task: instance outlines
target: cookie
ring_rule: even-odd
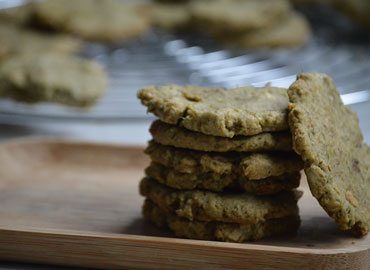
[[[167,30],[175,30],[185,28],[189,23],[191,18],[189,10],[185,4],[181,5],[182,4],[165,4],[155,3],[146,7],[146,13],[149,17],[152,24],[157,27]]]
[[[145,218],[160,227],[168,227],[179,237],[183,237],[192,239],[207,240],[216,240],[230,242],[242,242],[261,239],[267,237],[289,233],[293,233],[298,229],[300,222],[298,215],[294,215],[287,217],[276,219],[272,219],[256,224],[242,224],[232,223],[214,222],[190,221],[184,218],[179,217],[173,214],[166,212],[149,200],[145,200],[142,211]]]
[[[22,25],[26,25],[32,23],[32,18],[34,3],[31,2],[14,8],[0,10],[0,19],[1,23],[3,21],[10,22],[14,24],[22,26]]]
[[[291,8],[289,2],[285,0],[266,0],[262,1],[258,0],[213,0],[211,1],[193,1],[190,6],[191,14],[194,20],[205,29],[211,32],[243,32],[263,28],[274,25],[276,21],[285,16],[290,12]]]
[[[348,107],[344,106],[332,79],[324,74],[309,73],[299,75],[296,81],[289,88],[290,103],[289,108],[289,124],[292,132],[294,149],[304,160],[304,168],[311,191],[313,195],[324,209],[339,225],[342,230],[350,230],[356,235],[365,235],[370,229],[370,147],[364,144],[356,113]]]
[[[150,178],[144,178],[140,183],[140,193],[168,212],[174,213],[180,217],[190,220],[207,221],[216,221],[245,224],[246,223],[254,223],[264,222],[269,219],[286,217],[295,214],[298,210],[297,201],[299,196],[298,192],[286,191],[275,195],[265,196],[257,196],[252,194],[238,193],[216,193],[208,191],[195,190],[185,191],[176,190],[165,186]]]
[[[292,12],[290,15],[273,25],[265,28],[247,32],[239,35],[232,35],[222,34],[215,37],[217,39],[226,44],[234,47],[249,48],[268,47],[272,48],[283,47],[295,47],[304,45],[309,40],[311,33],[309,24],[303,16],[296,12]]]
[[[107,85],[107,77],[102,67],[93,61],[81,59],[75,57],[59,54],[21,54],[8,57],[0,63],[0,96],[13,98],[18,101],[33,103],[43,101],[55,102],[73,106],[87,106],[91,105],[101,96]]]
[[[80,40],[70,37],[63,35],[49,35],[36,32],[19,28],[13,24],[6,22],[0,22],[0,58],[10,55],[14,54],[23,53],[29,53],[42,54],[48,52],[71,53],[77,52],[81,48],[83,44]]]
[[[181,173],[198,174],[211,172],[211,173],[220,175],[219,177],[232,174],[250,180],[255,180],[275,176],[279,176],[287,173],[296,172],[303,169],[303,163],[300,157],[292,151],[292,152],[251,153],[237,152],[216,153],[212,152],[203,152],[192,150],[175,148],[170,146],[166,146],[150,141],[145,153],[149,155],[152,161],[159,163],[167,167],[172,168]]]
[[[166,85],[158,87],[148,87],[143,89],[138,92],[138,97],[141,101],[143,105],[147,106],[148,110],[158,116],[160,120],[169,124],[176,124],[193,131],[197,131],[209,135],[227,137],[232,137],[235,135],[244,135],[248,136],[271,131],[280,131],[288,129],[287,116],[287,112],[288,98],[286,89],[267,86],[259,88],[250,86],[231,89],[230,90],[191,86]]]
[[[163,145],[168,145],[176,147],[211,152],[226,152],[230,151],[245,152],[276,151],[292,151],[291,135],[289,131],[269,133],[263,133],[251,136],[235,136],[232,138],[219,137],[207,135],[199,132],[190,131],[184,128],[174,125],[170,125],[158,120],[153,122],[150,128],[150,132],[154,140],[155,141]]]
[[[54,30],[74,34],[89,40],[100,41],[116,41],[139,36],[149,28],[149,23],[145,17],[141,15],[138,6],[120,1],[108,0],[81,0],[77,1],[61,0],[49,0],[35,3],[34,12],[35,19],[39,25]]]
[[[169,187],[181,190],[204,189],[216,192],[221,192],[226,188],[230,188],[236,191],[246,192],[261,195],[276,194],[283,190],[289,190],[298,187],[300,182],[300,173],[298,172],[283,175],[254,181],[247,180],[242,177],[238,177],[234,174],[227,175],[223,175],[211,173],[202,173],[198,174],[194,173],[181,173],[171,168],[168,168],[156,162],[152,162],[145,170],[146,175]]]

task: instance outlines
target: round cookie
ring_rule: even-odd
[[[154,141],[163,145],[167,145],[176,147],[209,152],[226,152],[230,151],[245,152],[277,151],[292,151],[291,136],[290,131],[283,132],[263,133],[251,136],[235,136],[232,138],[227,138],[223,137],[206,135],[202,133],[191,131],[175,125],[170,125],[156,119],[152,124],[150,128],[150,132],[153,137]]]
[[[370,228],[370,147],[363,143],[363,138],[356,113],[351,109],[344,105],[332,79],[324,74],[308,73],[298,75],[297,80],[290,87],[288,92],[290,100],[289,111],[289,123],[293,138],[294,150],[301,156],[305,163],[304,168],[311,192],[328,214],[335,220],[342,230],[351,230],[353,234],[360,236],[367,234]]]
[[[158,116],[160,120],[169,124],[174,124],[182,126],[187,129],[200,132],[207,135],[226,137],[231,138],[236,135],[243,135],[247,136],[272,131],[288,130],[287,115],[288,98],[286,89],[268,86],[262,87],[254,87],[250,86],[235,88],[227,90],[218,88],[212,88],[193,86],[166,85],[157,87],[152,86],[142,89],[138,92],[138,97],[141,101],[143,105],[147,106],[148,110]]]
[[[66,55],[60,54],[30,54],[19,54],[5,58],[0,64],[0,96],[13,98],[18,101],[33,103],[42,101],[55,102],[67,105],[76,106],[87,106],[91,105],[101,96],[107,85],[107,77],[102,67],[95,62]]]
[[[34,8],[34,14],[38,24],[54,30],[73,34],[90,40],[101,41],[115,41],[134,37],[140,35],[148,29],[149,23],[145,17],[140,14],[139,7],[133,4],[125,3],[121,1],[107,0],[81,0],[77,1],[63,0],[49,0],[37,3]]]
[[[63,53],[73,53],[78,51],[82,47],[83,43],[79,40],[68,36],[62,35],[48,35],[30,30],[26,30],[18,27],[10,23],[5,22],[1,22],[0,27],[0,58],[14,54],[24,53],[39,54],[54,52]]]
[[[191,15],[198,25],[202,26],[202,28],[210,31],[211,32],[224,32],[228,33],[233,32],[243,32],[268,27],[274,25],[276,21],[278,21],[289,13],[291,9],[289,2],[285,0],[247,0],[206,0],[202,1],[195,1],[190,4]]]
[[[230,36],[220,35],[222,36],[216,36],[217,39],[226,44],[231,46],[245,48],[252,48],[267,47],[271,48],[286,47],[295,47],[304,45],[309,39],[311,35],[310,27],[306,19],[301,15],[293,11],[290,15],[273,25],[265,28],[247,32],[243,34]]]
[[[300,173],[296,172],[274,177],[267,178],[256,181],[251,181],[233,174],[227,175],[222,175],[211,173],[180,173],[172,168],[168,168],[156,162],[152,162],[150,166],[145,169],[146,175],[169,187],[182,190],[204,189],[216,192],[220,192],[227,188],[238,191],[252,193],[258,195],[267,195],[279,193],[283,190],[290,190],[299,186],[300,180]]]
[[[150,141],[148,146],[144,152],[149,155],[152,161],[159,163],[166,167],[172,168],[181,173],[197,174],[206,173],[211,173],[220,175],[235,175],[235,177],[242,177],[248,180],[257,180],[299,171],[303,168],[303,163],[300,157],[292,151],[292,152],[251,153],[237,152],[218,153],[197,151],[166,146]]]
[[[208,222],[215,221],[244,224],[249,223],[254,224],[265,221],[270,219],[287,217],[298,213],[297,201],[302,194],[297,191],[286,191],[278,194],[267,196],[256,196],[252,194],[234,193],[216,193],[208,191],[197,190],[185,191],[172,189],[161,184],[150,178],[144,178],[140,183],[140,194],[148,198],[161,208],[180,217],[190,220],[195,220]]]
[[[144,201],[143,210],[143,216],[148,220],[152,222],[159,227],[168,227],[178,236],[192,239],[209,240],[216,240],[230,242],[237,242],[239,243],[252,240],[256,240],[272,236],[295,232],[298,229],[300,222],[298,215],[294,215],[278,219],[272,219],[265,222],[254,224],[241,224],[233,223],[213,222],[191,221],[176,216],[163,210],[148,199]]]

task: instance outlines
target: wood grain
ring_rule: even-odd
[[[141,205],[144,199],[138,195],[138,182],[143,175],[143,170],[149,161],[140,147],[132,147],[78,143],[53,140],[28,139],[17,140],[0,145],[0,259],[88,267],[113,268],[184,269],[294,269],[299,267],[303,269],[368,269],[370,264],[370,237],[360,238],[353,238],[349,233],[340,231],[312,197],[304,181],[301,187],[305,194],[300,202],[302,225],[297,235],[289,235],[251,243],[239,244],[181,239],[175,237],[166,230],[159,230],[141,218]]]

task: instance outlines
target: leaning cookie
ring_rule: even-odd
[[[218,33],[214,37],[224,43],[233,47],[247,48],[270,47],[268,48],[287,47],[298,47],[304,45],[310,39],[311,33],[309,24],[304,17],[296,12],[292,12],[290,15],[271,26],[265,28],[247,32],[242,34],[229,36],[228,34]]]
[[[241,87],[228,90],[193,86],[166,85],[158,87],[148,87],[143,89],[138,92],[138,97],[141,101],[143,105],[147,106],[148,110],[158,116],[160,120],[169,124],[177,124],[187,129],[200,132],[209,135],[227,137],[232,137],[236,135],[254,135],[265,132],[288,130],[287,115],[288,98],[286,89],[268,86],[262,87]]]
[[[247,241],[256,240],[272,236],[295,232],[298,229],[300,222],[298,215],[294,215],[277,219],[271,219],[267,221],[255,224],[241,224],[233,223],[213,222],[191,221],[188,220],[167,212],[163,210],[151,201],[147,199],[144,203],[142,212],[144,217],[159,227],[168,227],[179,237],[183,237],[192,239],[207,240],[216,240],[230,242],[237,242],[239,243]]]
[[[0,64],[0,96],[4,97],[8,97],[19,101],[31,103],[44,101],[53,102],[74,106],[91,106],[102,95],[107,85],[107,77],[102,67],[95,62],[61,54],[19,54],[5,58]]]
[[[195,173],[181,173],[171,168],[168,168],[158,163],[152,162],[145,170],[146,175],[169,187],[182,190],[204,189],[216,192],[222,192],[226,187],[235,191],[252,193],[258,195],[266,195],[275,194],[285,190],[290,190],[298,187],[300,182],[300,172],[295,172],[279,176],[260,179],[257,181],[252,181],[238,176],[234,174],[226,175],[215,174],[210,172],[197,174]]]
[[[69,33],[76,35],[89,40],[102,41],[116,41],[139,36],[149,29],[149,23],[147,19],[140,14],[139,7],[131,3],[126,3],[122,1],[106,0],[81,0],[77,1],[61,0],[46,0],[48,1],[37,2],[34,7],[34,16],[37,24],[52,30]]]
[[[167,124],[158,120],[153,122],[150,128],[150,132],[153,137],[154,141],[163,145],[167,145],[176,147],[209,152],[226,152],[230,151],[245,152],[277,151],[292,151],[291,136],[289,131],[266,133],[250,136],[235,136],[232,138],[227,138],[223,137],[206,135],[202,133],[188,130],[179,126]]]
[[[146,197],[168,212],[174,213],[180,217],[190,220],[207,221],[205,222],[214,221],[227,222],[244,224],[249,223],[256,224],[254,223],[264,222],[269,219],[286,217],[295,214],[298,210],[297,201],[302,194],[296,191],[286,191],[278,194],[267,196],[257,196],[252,194],[238,193],[216,193],[208,191],[194,190],[189,191],[177,190],[167,187],[150,178],[144,178],[140,183],[140,194]]]
[[[354,235],[366,235],[370,229],[370,147],[364,144],[356,113],[351,108],[344,106],[332,79],[324,74],[308,73],[299,75],[296,82],[291,85],[288,92],[290,97],[289,114],[289,124],[292,132],[294,149],[301,156],[305,163],[304,168],[311,191],[313,195],[324,209],[338,224],[342,230],[351,230]]]
[[[292,151],[292,152],[249,153],[241,152],[230,152],[222,153],[206,152],[184,149],[179,149],[174,147],[161,145],[150,140],[148,147],[145,149],[145,153],[149,155],[151,160],[182,173],[193,173],[198,174],[210,172],[221,176],[229,175],[233,175],[250,180],[255,180],[262,179],[274,176],[279,176],[288,173],[297,172],[303,168],[303,163],[300,157]]]

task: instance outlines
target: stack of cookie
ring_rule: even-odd
[[[138,96],[149,111],[161,118],[154,121],[150,129],[153,138],[146,150],[152,161],[145,171],[146,177],[141,181],[140,192],[146,199],[143,209],[144,216],[159,226],[168,226],[177,236],[199,239],[241,242],[294,231],[298,228],[299,222],[297,202],[299,194],[295,189],[300,183],[300,170],[304,167],[300,157],[292,151],[291,136],[288,130],[287,116],[288,98],[286,89],[267,86],[262,88],[244,87],[227,90],[188,86],[167,85],[160,87],[149,87],[139,91]]]

